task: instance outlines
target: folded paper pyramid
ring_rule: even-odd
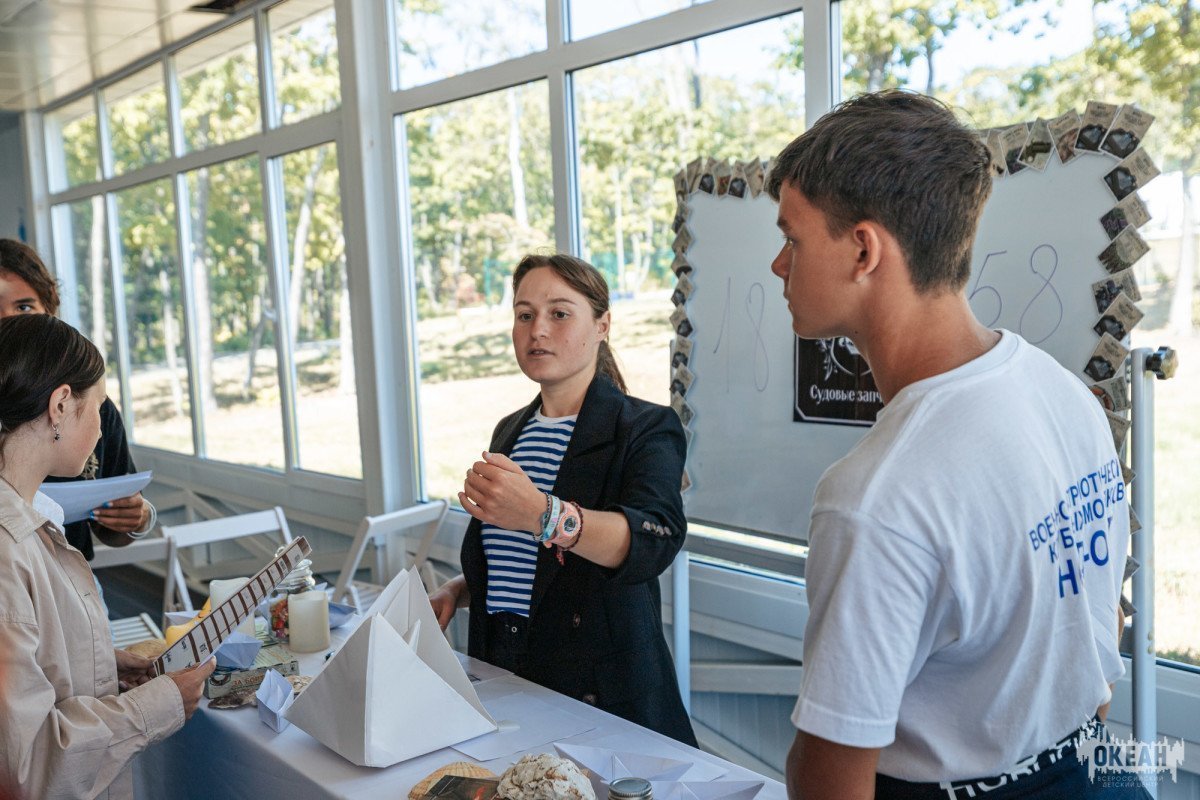
[[[495,730],[497,726],[480,701],[461,664],[441,632],[420,579],[413,571],[401,573],[387,586],[360,625],[287,711],[286,719],[350,761],[361,766],[384,767],[446,747]]]

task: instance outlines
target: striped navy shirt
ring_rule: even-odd
[[[528,531],[510,531],[484,523],[481,533],[488,571],[487,602],[487,613],[510,612],[528,617],[539,544]],[[509,457],[521,467],[540,491],[552,492],[562,459],[572,435],[577,415],[558,418],[544,417],[539,409],[526,423]]]

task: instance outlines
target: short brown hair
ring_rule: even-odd
[[[513,274],[513,290],[515,294],[522,280],[531,270],[541,267],[549,267],[572,288],[585,296],[596,320],[609,310],[609,288],[602,274],[594,266],[583,260],[566,254],[559,253],[554,255],[528,254],[520,261]],[[597,361],[597,372],[607,376],[624,394],[628,391],[609,343],[605,340],[600,343]]]
[[[767,190],[777,202],[785,181],[825,214],[831,236],[839,237],[860,221],[875,221],[895,236],[906,257],[913,284],[918,291],[959,290],[968,282],[976,226],[992,187],[989,152],[976,134],[959,122],[948,107],[932,97],[899,90],[863,94],[841,104],[783,149],[768,178]]]
[[[37,293],[39,301],[48,314],[56,316],[60,303],[57,282],[46,267],[34,249],[18,240],[0,237],[0,271],[13,274],[25,281]]]

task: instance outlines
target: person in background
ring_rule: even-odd
[[[515,269],[512,340],[520,370],[541,388],[534,402],[499,421],[487,452],[468,469],[460,503],[472,516],[460,551],[463,574],[445,584],[429,598],[443,629],[459,607],[470,606],[469,653],[540,684],[692,745],[696,740],[682,701],[662,627],[659,579],[682,546],[686,530],[680,489],[687,443],[679,419],[671,409],[629,396],[607,342],[610,323],[608,286],[596,268],[574,257],[527,255]]]
[[[966,798],[1049,800],[1146,797],[1144,789],[1093,782],[1075,748],[1084,736],[1097,733],[1123,666],[1118,649],[1119,596],[1130,531],[1128,495],[1104,411],[1079,378],[1013,332],[991,330],[976,321],[966,297],[975,231],[992,185],[987,148],[944,105],[929,97],[894,90],[860,96],[834,109],[780,152],[768,181],[784,243],[770,269],[781,279],[795,334],[809,339],[848,336],[866,359],[885,404],[874,426],[848,454],[826,471],[815,490],[805,574],[809,613],[805,629],[802,680],[792,720],[798,732],[786,764],[792,798]]]
[[[33,507],[34,495],[48,475],[76,475],[93,452],[101,429],[100,409],[105,399],[103,357],[77,330],[53,316],[38,314],[0,319],[0,565],[0,672],[7,681],[0,702],[0,772],[29,798],[132,798],[133,790],[129,761],[143,749],[177,731],[194,711],[215,661],[186,670],[155,677],[151,661],[112,647],[111,632],[88,565],[80,552],[67,543],[63,530]]]
[[[56,281],[34,250],[21,242],[11,239],[0,239],[0,318],[22,314],[57,314],[60,304]],[[153,505],[138,492],[131,496],[114,500],[92,511],[91,519],[65,525],[67,540],[91,561],[94,554],[92,535],[108,546],[121,547],[148,534],[156,524],[156,512]],[[101,437],[80,474],[69,477],[50,477],[50,482],[68,481],[114,477],[137,472],[127,442],[123,420],[115,404],[106,397],[101,407]]]

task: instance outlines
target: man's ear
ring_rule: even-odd
[[[47,411],[49,419],[51,425],[59,424],[65,415],[68,406],[73,394],[70,386],[65,383],[54,390],[51,395],[48,404]]]
[[[889,236],[885,230],[876,222],[868,220],[858,222],[852,229],[850,235],[853,244],[858,250],[852,274],[854,282],[859,283],[871,276],[882,262],[887,240]]]

